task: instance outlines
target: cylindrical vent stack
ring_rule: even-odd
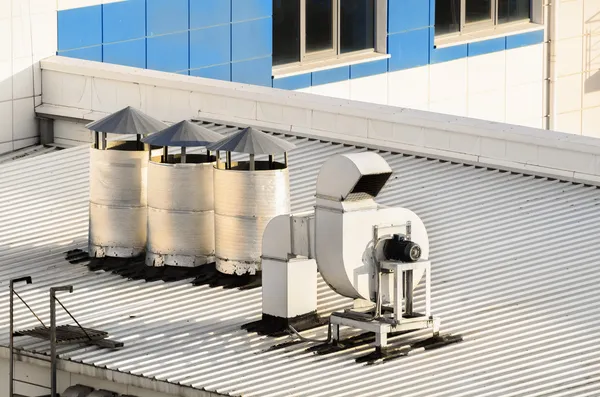
[[[214,170],[215,216],[216,258],[216,268],[222,273],[239,275],[248,274],[254,274],[261,269],[262,236],[268,222],[275,216],[289,213],[290,209],[289,180],[288,168],[282,163],[263,161],[255,161],[254,170],[250,170],[250,162],[231,163],[231,169],[226,169],[226,163],[220,163]]]
[[[142,253],[145,249],[147,233],[147,215],[146,211],[147,199],[146,183],[147,179],[148,152],[136,150],[136,142],[112,142],[110,150],[101,150],[91,147],[90,174],[90,213],[89,236],[89,254],[93,257],[111,256],[116,257],[131,257]]]
[[[214,157],[208,158],[204,155],[188,155],[186,164],[162,163],[151,161],[148,168],[148,241],[146,259],[146,264],[150,266],[160,266],[164,265],[190,267],[202,265],[214,261],[215,244],[214,233],[213,166]]]

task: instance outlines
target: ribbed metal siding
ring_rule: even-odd
[[[598,396],[600,392],[600,349],[596,348],[600,332],[600,247],[599,243],[600,189],[419,158],[383,154],[396,172],[381,195],[382,203],[406,206],[421,216],[429,229],[433,266],[433,311],[442,318],[442,332],[461,333],[466,341],[439,350],[420,352],[381,365],[365,366],[354,363],[354,358],[369,351],[369,346],[321,357],[303,351],[305,344],[268,352],[268,348],[286,338],[272,339],[238,330],[240,324],[260,317],[260,290],[241,291],[195,287],[185,282],[174,283],[131,281],[111,274],[89,272],[83,264],[70,265],[62,260],[62,252],[75,246],[84,247],[87,234],[87,153],[78,148],[3,166],[0,187],[0,343],[7,344],[6,279],[19,275],[32,274],[35,285],[21,288],[26,299],[47,319],[47,286],[73,282],[76,292],[62,299],[84,324],[110,331],[112,337],[126,341],[127,348],[115,352],[93,348],[61,348],[62,357],[227,394],[250,396]],[[293,211],[311,208],[317,169],[327,157],[356,148],[302,139],[290,156],[290,176]],[[319,311],[328,311],[341,307],[347,302],[319,282]],[[17,319],[18,328],[36,325],[35,320],[19,305]],[[19,338],[19,345],[45,353],[49,346],[33,339]],[[324,337],[323,329],[305,335]],[[58,320],[68,321],[62,313]]]
[[[156,266],[166,265],[191,267],[213,262],[215,250],[214,223],[213,163],[168,164],[153,162],[148,163],[148,234],[146,264]]]
[[[216,269],[227,274],[254,274],[261,269],[261,253],[263,232],[271,219],[278,215],[289,213],[290,207],[289,170],[285,169],[246,171],[219,169],[214,169],[215,221],[215,243]]]
[[[147,240],[147,183],[148,153],[141,151],[113,150],[101,150],[90,148],[91,163],[90,170],[90,217],[89,250],[90,254],[95,257],[113,256],[122,257],[132,257],[144,252]]]

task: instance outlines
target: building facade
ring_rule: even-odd
[[[40,101],[39,59],[55,54],[63,56],[209,78],[306,92],[349,99],[596,136],[600,119],[599,69],[600,37],[596,24],[600,24],[600,0],[558,0],[551,5],[542,0],[146,0],[0,0],[0,152],[27,146],[36,140],[34,108]]]

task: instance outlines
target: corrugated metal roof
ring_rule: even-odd
[[[1,154],[0,155],[0,164],[22,159],[27,158],[34,157],[40,155],[49,153],[55,151],[62,149],[53,145],[32,145],[24,148]]]
[[[186,280],[173,283],[133,281],[103,272],[89,272],[84,263],[71,264],[63,260],[65,250],[86,247],[88,216],[88,148],[75,148],[3,166],[0,193],[0,343],[7,344],[7,279],[32,274],[35,285],[19,287],[24,298],[48,321],[48,286],[72,283],[76,292],[62,296],[62,300],[85,326],[109,331],[112,338],[126,342],[126,348],[114,352],[93,347],[60,347],[62,358],[231,395],[258,396],[543,396],[598,396],[600,392],[600,351],[596,345],[600,334],[600,244],[600,189],[506,172],[388,153],[383,154],[395,172],[380,198],[382,204],[404,206],[417,212],[424,220],[430,234],[433,265],[433,311],[442,318],[442,333],[462,334],[464,342],[436,350],[420,352],[379,365],[367,366],[355,363],[353,359],[372,349],[366,346],[321,357],[305,351],[306,343],[277,350],[267,350],[287,338],[271,338],[241,331],[239,325],[259,318],[261,311],[261,289],[239,291],[190,285]],[[290,155],[293,211],[307,210],[312,205],[316,175],[321,164],[333,154],[362,150],[351,146],[287,137],[299,146]],[[319,311],[326,312],[343,307],[347,302],[319,282]],[[19,304],[16,318],[18,329],[37,325],[35,320]],[[31,351],[48,352],[47,343],[19,337],[18,344]],[[325,327],[302,334],[324,338]],[[65,315],[60,314],[60,323],[68,321]]]

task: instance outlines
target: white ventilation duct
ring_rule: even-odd
[[[94,142],[91,149],[90,164],[90,211],[89,234],[89,255],[93,257],[111,256],[116,257],[134,257],[144,252],[147,238],[147,177],[148,155],[140,141],[142,135],[158,131],[168,126],[132,107],[127,107],[85,126],[93,132]],[[136,141],[117,141],[107,142],[107,133],[114,134],[136,135]]]
[[[254,170],[250,170],[250,162],[230,162],[230,168],[226,168],[228,163],[218,163],[214,170],[215,220],[216,266],[219,271],[226,274],[254,274],[261,269],[261,248],[263,233],[266,226],[273,217],[290,212],[289,175],[287,165],[278,162],[256,161],[254,165]]]
[[[187,155],[187,163],[160,163],[158,159],[149,163],[148,170],[148,241],[146,257],[146,264],[150,266],[172,266],[193,267],[213,262],[215,247],[214,232],[213,157],[207,160],[206,155]]]
[[[366,152],[336,156],[330,159],[321,167],[317,182],[315,215],[316,221],[316,245],[315,252],[320,272],[326,282],[339,294],[352,298],[360,298],[374,301],[376,288],[375,265],[373,258],[374,227],[397,226],[403,227],[409,222],[411,226],[411,240],[421,246],[421,258],[427,259],[429,255],[429,241],[425,227],[421,219],[412,211],[404,208],[379,206],[374,200],[393,172],[385,160],[375,152]],[[413,286],[417,285],[423,275],[422,271],[414,272]],[[383,291],[391,291],[391,280],[384,279]]]
[[[107,150],[91,148],[90,167],[90,213],[89,236],[89,254],[93,257],[111,256],[116,257],[132,257],[140,254],[145,250],[147,233],[147,214],[146,210],[147,200],[146,182],[147,178],[148,152],[137,150],[137,142],[123,142],[115,141],[109,143]]]
[[[339,155],[328,159],[320,170],[317,183],[315,212],[278,216],[271,221],[264,233],[263,250],[263,321],[278,324],[300,322],[316,313],[316,274],[311,259],[316,259],[319,272],[330,287],[338,293],[349,298],[362,299],[375,303],[379,300],[391,305],[398,295],[395,291],[393,274],[380,271],[384,242],[394,236],[406,236],[406,240],[420,247],[420,262],[427,265],[412,270],[412,288],[416,287],[429,263],[429,241],[423,221],[413,212],[407,209],[380,206],[374,201],[393,171],[382,157],[373,152]]]

